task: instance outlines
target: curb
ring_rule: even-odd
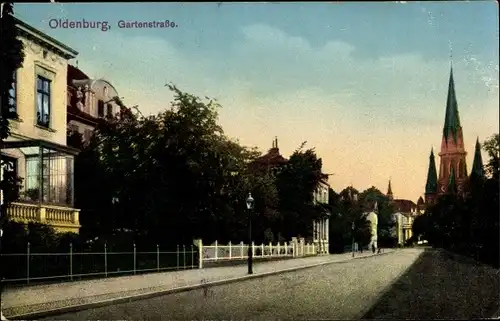
[[[10,316],[9,315],[8,320],[20,320],[35,319],[53,316],[106,306],[153,298],[159,296],[184,292],[222,285],[259,278],[316,267],[337,263],[346,263],[354,258],[349,258],[344,260],[324,262],[284,269],[281,270],[241,276],[223,280],[207,282],[202,284],[190,285],[165,290],[155,291],[147,293],[138,294],[121,297],[95,302],[52,309],[32,312]],[[387,254],[395,253],[396,251],[386,252],[373,255],[361,257],[355,257],[354,259],[362,259]]]

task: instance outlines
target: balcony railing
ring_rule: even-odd
[[[24,223],[33,222],[46,224],[52,226],[57,232],[71,232],[78,233],[80,225],[79,220],[79,210],[71,208],[53,206],[51,205],[39,205],[16,202],[10,204],[7,210],[7,216],[13,220]]]

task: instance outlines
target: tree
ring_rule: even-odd
[[[14,77],[15,72],[22,66],[24,58],[23,43],[18,37],[15,19],[13,15],[13,4],[9,2],[1,3],[0,38],[0,46],[2,49],[0,52],[0,143],[0,149],[3,148],[3,141],[10,135],[9,124],[9,119],[16,118],[17,114],[16,110],[13,105],[13,97],[10,90],[13,89]],[[4,197],[4,201],[0,209],[1,213],[4,213],[10,201],[17,199],[20,183],[19,178],[7,173],[3,178],[0,184]],[[5,162],[1,159],[0,166],[5,167]],[[0,225],[6,217],[2,214]]]
[[[483,144],[483,148],[487,153],[490,159],[489,160],[485,167],[487,172],[490,177],[498,179],[499,175],[500,159],[500,134],[494,134],[487,140]]]
[[[322,160],[318,158],[313,148],[311,149],[303,150],[306,143],[304,142],[290,157],[288,162],[278,174],[276,182],[279,195],[281,213],[283,217],[283,223],[282,230],[286,232],[288,237],[299,236],[297,235],[306,236],[312,235],[312,225],[313,219],[324,213],[324,210],[314,204],[314,192],[318,187],[321,179],[325,177],[322,173]]]
[[[81,210],[82,232],[108,238],[118,233],[132,233],[137,242],[159,244],[191,243],[191,239],[200,237],[209,242],[216,239],[222,241],[246,239],[248,220],[245,203],[248,192],[252,192],[256,201],[256,234],[263,236],[264,232],[258,229],[259,225],[266,226],[263,222],[275,219],[277,193],[272,177],[259,176],[248,169],[248,163],[259,155],[254,149],[245,147],[225,136],[217,121],[217,110],[220,106],[213,100],[202,101],[198,97],[183,92],[173,85],[168,88],[174,92],[174,100],[169,108],[153,116],[145,117],[124,109],[120,118],[108,119],[106,123],[99,124],[89,144],[83,148],[76,162],[82,174],[75,178],[76,201]]]

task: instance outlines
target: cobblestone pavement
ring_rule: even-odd
[[[376,303],[385,289],[414,263],[424,250],[400,250],[392,254],[368,257],[363,259],[335,263],[303,270],[185,292],[87,310],[43,319],[48,320],[118,319],[139,320],[184,320],[275,319],[359,319]]]

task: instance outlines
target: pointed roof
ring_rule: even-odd
[[[471,174],[471,178],[480,178],[484,177],[484,170],[482,157],[481,152],[481,146],[479,142],[479,139],[477,138],[475,147],[475,151],[472,169]]]
[[[451,168],[451,172],[449,177],[448,188],[449,189],[447,189],[449,193],[456,193],[456,192],[457,185],[456,187],[455,171],[453,165]]]
[[[391,180],[389,180],[388,186],[388,190],[387,195],[393,195],[391,184]]]
[[[446,107],[445,120],[443,131],[443,135],[447,141],[450,134],[453,134],[454,139],[456,142],[458,129],[461,127],[459,116],[457,100],[456,98],[454,81],[453,76],[453,67],[451,67],[450,74],[448,92],[447,103]]]
[[[425,192],[427,194],[432,194],[437,192],[437,173],[436,169],[434,153],[433,154],[433,150],[431,147],[431,152],[429,158],[429,164],[428,173]]]
[[[423,198],[421,197],[423,196],[420,196],[417,202],[417,206],[421,205],[425,203]]]

